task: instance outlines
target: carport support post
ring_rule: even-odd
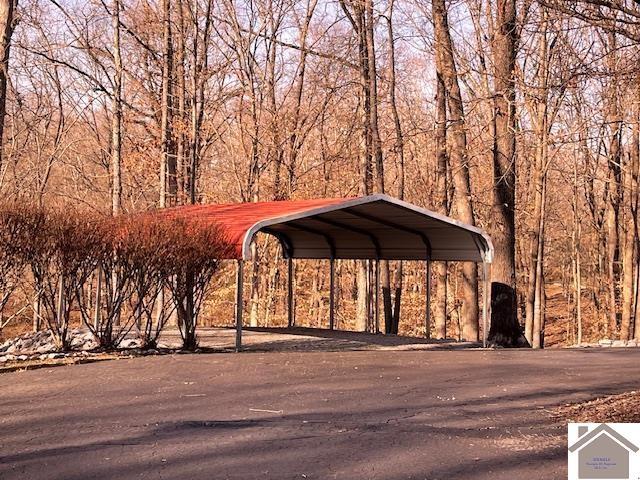
[[[380,333],[379,310],[379,303],[380,281],[380,266],[379,259],[375,259],[375,293],[374,297],[375,301],[374,307],[375,327],[375,333],[378,334]]]
[[[486,348],[487,344],[488,332],[488,312],[489,308],[490,288],[490,283],[488,271],[489,265],[486,261],[483,261],[482,275],[483,287],[483,309],[482,313],[483,317],[483,348]]]
[[[287,260],[287,288],[288,328],[293,327],[295,323],[294,308],[294,303],[293,298],[294,294],[293,289],[293,259],[289,257]]]
[[[243,305],[243,261],[241,258],[237,263],[236,290],[235,315],[236,329],[236,352],[240,351],[242,347],[242,327]]]
[[[425,312],[425,338],[430,339],[431,316],[431,312],[430,308],[431,302],[431,261],[427,258],[426,262],[425,297],[426,301]]]
[[[330,330],[334,330],[335,326],[335,266],[335,262],[334,258],[330,258],[330,280],[329,311],[329,326]]]

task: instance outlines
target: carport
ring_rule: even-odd
[[[425,321],[428,329],[430,322],[431,261],[466,261],[482,263],[483,303],[482,309],[483,325],[483,343],[486,343],[488,308],[488,269],[494,252],[489,236],[483,230],[386,195],[377,194],[357,198],[341,198],[185,206],[168,210],[174,215],[211,221],[219,226],[231,248],[227,259],[237,260],[235,315],[237,351],[242,348],[243,298],[243,274],[244,262],[251,259],[251,244],[257,232],[274,236],[279,242],[287,262],[287,286],[288,324],[293,327],[293,263],[295,259],[328,259],[330,268],[329,329],[335,329],[335,259],[374,260],[374,306],[375,324],[379,325],[379,260],[417,260],[426,262],[426,300]]]

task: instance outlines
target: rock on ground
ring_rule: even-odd
[[[6,356],[2,354],[8,354],[19,357],[23,355],[42,355],[57,351],[57,346],[53,335],[50,329],[36,332],[30,332],[15,338],[8,340],[0,345],[0,356]],[[98,345],[91,332],[81,329],[74,329],[69,332],[70,344],[73,350],[82,351],[95,349]]]

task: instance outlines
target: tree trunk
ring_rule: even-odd
[[[624,219],[620,226],[620,230],[623,238],[623,252],[622,256],[623,266],[622,305],[620,340],[627,340],[631,339],[634,317],[634,285],[636,276],[637,264],[635,253],[637,241],[635,225],[637,212],[634,212],[634,205],[637,194],[637,187],[634,183],[634,174],[637,169],[636,165],[639,160],[640,152],[637,121],[633,123],[630,158],[627,163],[624,175],[624,193],[623,197]]]
[[[404,200],[405,179],[404,152],[404,137],[396,100],[396,81],[395,58],[395,42],[393,24],[393,18],[394,0],[391,0],[389,7],[389,14],[387,18],[388,34],[389,79],[389,101],[393,120],[395,136],[394,152],[396,156],[397,164],[397,173],[398,179],[397,194],[399,199]],[[392,318],[392,329],[397,335],[399,327],[403,277],[403,262],[400,261],[396,270],[395,279],[393,304],[390,306]],[[387,298],[383,296],[383,300],[386,302]],[[389,298],[389,303],[391,303],[391,298]]]
[[[301,147],[300,135],[301,125],[301,115],[303,94],[305,83],[308,50],[306,48],[308,33],[313,14],[317,4],[317,0],[310,0],[308,4],[304,22],[302,26],[299,41],[301,49],[294,89],[294,96],[295,102],[293,114],[291,131],[289,135],[288,142],[286,166],[288,173],[288,183],[286,192],[280,192],[283,190],[280,170],[280,165],[278,162],[274,182],[274,189],[279,198],[290,198],[295,188],[297,172],[298,157]]]
[[[361,180],[360,187],[360,195],[370,195],[374,187],[372,186],[373,140],[371,122],[372,115],[371,110],[371,90],[369,52],[367,37],[367,26],[366,11],[368,7],[358,2],[348,5],[346,0],[340,0],[340,6],[351,24],[358,40],[358,53],[360,81],[360,100],[362,107],[362,137],[364,141],[364,151],[361,158],[360,169]],[[368,317],[370,300],[369,295],[370,290],[368,268],[368,262],[364,260],[357,261],[356,280],[357,291],[356,326],[357,331],[365,331],[369,323]],[[386,333],[390,333],[390,324],[389,329]]]
[[[113,94],[112,99],[113,107],[112,130],[111,158],[112,180],[112,214],[115,216],[119,214],[121,210],[121,192],[122,188],[121,171],[121,159],[122,119],[122,64],[120,40],[120,0],[114,0],[112,8],[113,47],[114,51],[114,67]]]
[[[205,83],[204,76],[208,63],[207,47],[209,40],[209,35],[211,20],[212,0],[208,0],[204,17],[205,23],[202,35],[202,41],[200,41],[200,34],[198,6],[198,2],[194,2],[192,56],[191,95],[190,143],[189,154],[189,161],[186,189],[188,193],[189,202],[194,205],[197,201],[197,182],[200,159],[201,128],[204,111],[204,87]]]
[[[378,123],[378,103],[377,72],[374,33],[374,23],[373,0],[365,0],[364,31],[364,40],[366,48],[368,90],[369,92],[368,98],[369,102],[368,109],[372,154],[376,170],[376,180],[375,184],[377,192],[385,194],[384,162]],[[394,325],[390,283],[390,272],[388,260],[380,260],[380,282],[382,290],[385,331],[392,334],[397,334],[397,326]]]
[[[640,111],[640,105],[636,103],[636,109],[633,124],[631,154],[631,188],[630,197],[632,225],[630,227],[633,231],[635,242],[633,261],[634,269],[635,269],[633,291],[633,304],[631,307],[633,317],[632,326],[630,333],[635,340],[640,340],[640,227],[640,220],[639,216],[640,212]],[[640,100],[640,83],[636,87],[636,98]]]
[[[531,347],[535,348],[542,348],[544,343],[544,322],[545,314],[544,309],[545,297],[544,274],[544,239],[546,200],[546,180],[544,172],[542,172],[541,198],[540,202],[541,206],[539,214],[536,239],[537,238],[535,265],[535,289],[533,302],[532,337]]]
[[[442,78],[440,61],[437,61],[437,78],[436,101],[436,123],[435,127],[436,143],[436,157],[437,169],[436,174],[437,204],[439,213],[449,215],[449,210],[447,172],[448,168],[447,143],[447,104],[445,84]],[[433,267],[436,281],[434,318],[435,332],[435,338],[442,339],[446,338],[447,306],[447,298],[448,266],[447,262],[434,262]]]
[[[549,111],[549,66],[551,54],[551,48],[548,41],[548,16],[547,9],[542,9],[543,20],[539,29],[540,37],[537,47],[539,57],[533,93],[527,96],[527,102],[533,122],[534,131],[536,136],[535,159],[532,170],[529,174],[532,180],[531,184],[534,207],[533,211],[529,250],[528,282],[525,305],[525,336],[528,342],[535,348],[540,348],[541,344],[542,318],[544,314],[540,309],[542,304],[540,296],[544,289],[541,281],[544,265],[544,235],[546,191],[546,174],[548,166],[548,147],[551,122]]]
[[[458,81],[457,69],[455,63],[451,38],[449,30],[446,5],[445,0],[432,0],[432,10],[435,34],[436,62],[443,80],[448,102],[448,109],[450,124],[449,130],[452,140],[451,144],[450,163],[454,193],[453,207],[458,218],[467,224],[474,225],[475,221],[471,193],[471,186],[468,159],[464,109]],[[470,341],[477,341],[479,337],[479,321],[477,271],[477,264],[470,262],[465,262],[462,266],[462,339]]]
[[[34,294],[33,307],[33,319],[32,317],[33,331],[38,332],[41,328],[41,297],[39,291]]]
[[[284,151],[280,137],[282,127],[279,123],[280,119],[278,114],[276,80],[277,45],[274,40],[277,35],[277,26],[274,17],[274,12],[270,11],[267,21],[270,40],[265,42],[265,67],[266,97],[268,104],[268,110],[270,119],[269,126],[269,131],[271,138],[271,144],[268,148],[267,159],[267,163],[275,165],[276,171],[273,195],[274,200],[280,200],[285,198],[281,189],[279,173],[284,160]]]
[[[573,215],[572,244],[573,252],[573,266],[574,298],[574,314],[577,329],[576,336],[576,344],[581,345],[583,336],[582,313],[582,282],[580,246],[581,234],[581,226],[579,208],[578,171],[577,158],[574,163],[573,203],[572,201]]]
[[[11,42],[14,26],[14,14],[17,4],[17,0],[0,0],[0,95],[0,178],[2,178],[3,164],[4,157],[3,152],[4,143],[3,138],[6,109],[6,103],[9,63],[9,59]]]
[[[171,159],[171,151],[172,139],[171,135],[172,113],[172,93],[171,89],[172,59],[173,53],[172,49],[171,26],[171,9],[170,0],[163,0],[162,4],[163,8],[163,57],[162,80],[161,121],[161,148],[160,171],[160,194],[159,205],[161,209],[167,206],[167,190],[168,170]]]
[[[618,66],[617,40],[614,33],[608,33],[608,43],[607,62],[609,71],[613,78],[608,90],[606,120],[609,136],[608,152],[609,192],[607,209],[606,238],[607,245],[606,252],[607,271],[608,317],[608,327],[611,336],[615,335],[618,329],[618,286],[620,279],[620,273],[617,267],[621,251],[621,237],[619,227],[621,218],[620,211],[622,195],[622,170],[621,166],[622,158],[621,146],[622,128],[622,116],[619,105],[618,79],[616,73]]]
[[[185,169],[186,147],[185,124],[186,126],[186,98],[185,43],[186,33],[185,28],[183,0],[176,0],[176,8],[178,16],[177,21],[177,60],[176,64],[178,116],[179,120],[179,127],[175,133],[176,141],[175,182],[176,193],[175,198],[176,204],[185,204]],[[193,35],[198,34],[197,29]]]
[[[497,0],[494,39],[494,111],[495,133],[493,151],[493,167],[494,173],[491,235],[494,246],[494,259],[491,270],[491,326],[488,338],[490,343],[505,346],[519,346],[528,345],[517,318],[517,307],[515,261],[515,199],[516,169],[515,132],[516,128],[515,109],[515,63],[517,44],[516,19],[516,0]]]

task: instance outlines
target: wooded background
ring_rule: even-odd
[[[86,0],[0,0],[0,193],[5,197],[83,211],[87,215],[118,214],[189,203],[219,203],[323,197],[345,197],[384,192],[486,229],[494,240],[492,340],[502,345],[522,344],[519,322],[531,346],[592,341],[601,338],[640,339],[638,206],[640,162],[640,4],[631,0],[454,0]],[[382,263],[383,308],[386,332],[476,340],[478,336],[478,272],[475,264],[434,264],[433,326],[424,332],[424,265],[418,262]],[[285,320],[285,264],[274,240],[264,237],[254,245],[255,260],[249,267],[247,308],[251,325],[282,325]],[[371,266],[364,262],[338,262],[338,328],[373,329],[366,314]],[[297,324],[327,326],[327,262],[299,261],[296,268]],[[207,323],[228,325],[233,319],[232,267],[216,279],[206,306]],[[29,301],[31,293],[25,290],[11,302]]]

